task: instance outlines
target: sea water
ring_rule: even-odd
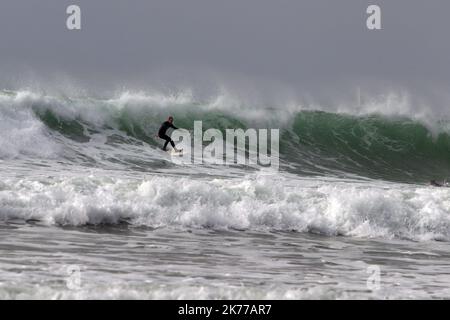
[[[195,101],[185,95],[134,95],[129,93],[106,99],[58,97],[29,91],[2,92],[0,102],[0,299],[184,299],[309,299],[450,298],[450,253],[450,189],[427,186],[428,179],[450,176],[450,140],[446,123],[438,122],[433,127],[416,119],[369,114],[330,113],[317,110],[297,110],[291,117],[268,118],[265,109],[234,110],[213,102]],[[280,169],[276,171],[241,166],[199,165],[178,165],[160,151],[160,142],[153,135],[168,113],[172,114],[178,127],[191,129],[194,120],[202,119],[204,128],[280,128]]]

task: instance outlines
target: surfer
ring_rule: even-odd
[[[173,125],[173,117],[169,116],[167,121],[163,122],[158,132],[158,137],[166,141],[163,148],[161,148],[165,151],[167,151],[166,146],[167,148],[168,143],[170,142],[170,143],[176,152],[180,152],[182,150],[177,149],[173,141],[166,133],[166,132],[169,128],[173,128],[174,130],[179,129]]]

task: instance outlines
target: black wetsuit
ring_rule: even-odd
[[[178,129],[177,127],[176,127],[168,121],[165,121],[161,126],[158,132],[159,139],[160,138],[166,140],[165,144],[164,145],[163,150],[166,150],[167,144],[170,142],[173,148],[175,148],[175,145],[172,139],[167,135],[166,136],[166,132],[169,128]]]

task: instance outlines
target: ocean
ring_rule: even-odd
[[[450,298],[450,188],[430,187],[429,180],[445,181],[450,175],[450,121],[441,117],[435,121],[426,121],[414,114],[394,114],[371,108],[370,112],[329,110],[305,106],[249,105],[221,95],[210,99],[196,99],[189,93],[164,94],[159,92],[141,93],[123,92],[110,97],[71,96],[26,90],[4,91],[0,95],[0,299],[413,299]],[[280,130],[279,163],[277,170],[259,166],[176,163],[161,150],[161,140],[154,135],[168,115],[174,116],[176,126],[192,131],[195,120],[202,120],[204,129],[215,128],[223,132],[229,128],[274,128]]]

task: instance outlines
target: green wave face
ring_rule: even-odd
[[[292,143],[286,155],[291,161],[295,162],[294,154],[309,157],[313,155],[314,161],[324,167],[339,170],[373,178],[379,178],[396,181],[426,181],[432,179],[440,179],[450,176],[450,137],[448,132],[442,131],[433,135],[424,125],[405,118],[392,119],[380,116],[370,116],[360,117],[320,112],[302,112],[297,115],[292,130],[298,138],[298,143]],[[301,152],[295,152],[297,147]]]
[[[296,114],[290,125],[280,125],[280,159],[283,169],[299,175],[352,175],[393,181],[414,182],[424,182],[433,179],[441,180],[450,177],[450,134],[443,127],[449,123],[441,123],[442,128],[438,128],[434,134],[424,125],[407,118],[390,118],[376,115],[366,116],[356,116],[316,111],[303,111]],[[50,130],[58,132],[68,138],[80,143],[89,141],[90,135],[108,129],[118,130],[127,136],[150,145],[156,147],[161,143],[155,136],[159,126],[169,114],[175,116],[175,125],[193,131],[194,120],[203,120],[203,129],[216,128],[224,133],[226,129],[249,128],[250,124],[242,118],[223,111],[202,109],[195,105],[182,108],[169,108],[156,111],[150,108],[133,109],[127,108],[108,110],[108,115],[101,126],[94,124],[82,116],[73,118],[62,116],[48,108],[38,108],[34,111],[40,119]],[[123,139],[117,143],[129,143],[128,139]]]

